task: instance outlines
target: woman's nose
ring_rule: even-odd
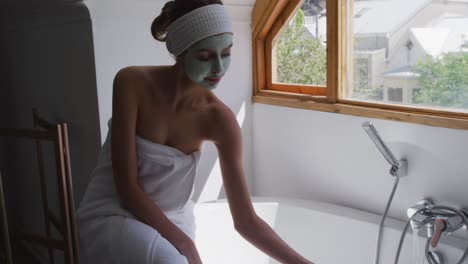
[[[223,67],[221,58],[219,57],[218,57],[214,59],[212,67],[212,72],[217,74],[222,72],[223,71]]]

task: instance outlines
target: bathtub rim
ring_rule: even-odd
[[[380,214],[328,202],[316,200],[312,200],[279,196],[251,196],[252,203],[278,203],[278,207],[285,206],[295,208],[299,208],[311,210],[333,215],[337,217],[345,218],[367,223],[368,224],[376,225],[376,229],[380,224],[382,215]],[[445,236],[443,241],[440,243],[462,250],[464,250],[466,243],[468,243],[464,238],[463,235],[457,235]],[[387,216],[384,227],[386,229],[390,229],[401,233],[403,230],[407,220],[405,221]],[[212,204],[227,204],[227,198],[222,198],[217,200],[200,202],[195,204],[195,207]],[[406,239],[411,235],[411,231],[408,230]],[[377,230],[374,237],[377,241]],[[424,239],[420,232],[419,238]],[[468,230],[463,230],[463,232],[468,232]],[[405,244],[409,242],[406,240]],[[383,211],[386,208],[382,208]]]

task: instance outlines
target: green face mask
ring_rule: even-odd
[[[183,58],[185,72],[192,81],[207,89],[211,90],[216,88],[219,82],[226,72],[230,64],[230,55],[233,38],[232,33],[224,33],[222,34],[208,37],[196,43],[188,49]]]

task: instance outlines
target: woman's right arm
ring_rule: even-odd
[[[180,253],[186,256],[190,263],[201,263],[201,261],[193,241],[187,235],[168,219],[162,211],[143,190],[138,181],[137,174],[137,159],[135,138],[139,96],[139,89],[143,88],[142,79],[138,74],[137,70],[133,68],[126,68],[119,71],[114,79],[113,90],[111,140],[111,147],[112,165],[116,188],[123,206],[133,214],[141,221],[147,224],[155,229],[177,249]]]

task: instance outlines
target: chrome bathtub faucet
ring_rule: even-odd
[[[407,212],[410,222],[412,229],[418,229],[424,226],[427,228],[426,234],[428,238],[433,237],[433,247],[435,247],[440,236],[442,232],[449,234],[463,227],[464,225],[464,221],[463,217],[454,212],[446,210],[434,208],[434,205],[432,201],[425,199],[418,202],[415,206],[408,208]]]
[[[401,238],[397,254],[396,263],[397,263],[405,233],[409,224],[414,232],[422,227],[426,227],[426,235],[428,239],[426,243],[425,252],[426,260],[431,264],[442,264],[441,259],[436,251],[430,250],[429,246],[436,248],[442,233],[450,234],[459,229],[468,227],[468,214],[463,210],[459,210],[445,206],[436,206],[431,200],[425,199],[420,201],[415,205],[407,209],[407,214],[409,219]],[[468,257],[468,242],[463,255],[458,263],[463,263]]]

